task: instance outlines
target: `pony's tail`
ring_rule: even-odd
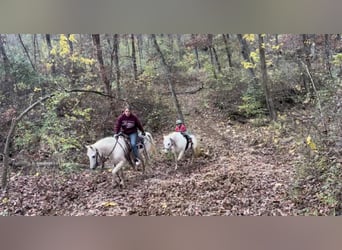
[[[198,144],[197,138],[195,137],[193,137],[192,140],[193,144],[193,148],[195,157],[196,157],[200,156],[201,152],[200,148]]]
[[[156,146],[155,141],[151,133],[147,132],[146,131],[146,135],[151,142],[152,146],[151,151],[154,153],[156,153]]]

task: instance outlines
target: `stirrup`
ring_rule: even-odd
[[[141,163],[141,162],[137,157],[135,160],[135,166],[139,166]]]

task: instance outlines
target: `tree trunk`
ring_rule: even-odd
[[[194,48],[195,58],[196,56],[197,69],[201,69],[201,66],[199,58],[198,49],[197,45],[195,45]],[[192,40],[195,40],[195,36],[196,35],[192,34],[191,35]]]
[[[136,36],[137,38],[138,43],[137,44],[138,49],[139,53],[139,71],[140,73],[143,72],[142,62],[144,58],[143,53],[143,47],[144,45],[143,38],[142,34],[140,34]]]
[[[23,42],[22,38],[20,34],[18,34],[18,37],[21,44],[28,59],[34,71],[36,71],[35,65],[34,65],[33,61],[32,61],[28,51],[24,43]]]
[[[113,36],[114,42],[113,46],[114,54],[114,63],[116,75],[117,94],[117,97],[120,98],[121,96],[121,83],[120,85],[121,78],[121,74],[119,64],[119,36],[118,34],[114,34],[114,38]]]
[[[311,68],[310,53],[310,42],[307,34],[301,34],[303,46],[303,51],[302,55],[304,58],[304,62],[310,72],[311,72]],[[304,70],[302,71],[303,77],[303,82],[306,93],[310,93],[309,81],[309,77],[307,76],[305,71]],[[302,66],[301,69],[303,69]]]
[[[157,42],[155,34],[152,34],[151,37],[154,44],[154,46],[160,57],[162,62],[162,64],[166,73],[166,78],[170,89],[174,104],[176,108],[178,114],[178,118],[184,121],[184,117],[182,112],[180,106],[176,93],[174,86],[172,75],[171,68],[166,62],[165,58]]]
[[[134,34],[131,34],[131,38],[132,52],[132,60],[133,70],[134,76],[134,80],[137,80],[138,78],[137,65],[136,60],[136,56],[135,41]]]
[[[280,53],[280,49],[277,49],[276,53],[276,63],[275,63],[277,67],[279,66],[279,62],[280,56],[279,58]],[[279,39],[278,34],[275,34],[275,43],[277,48],[278,48],[279,44]]]
[[[70,52],[71,56],[74,52],[74,48],[73,43],[69,38],[70,38],[70,34],[67,34],[67,37],[70,50]]]
[[[108,78],[104,63],[103,58],[101,45],[100,36],[99,34],[92,34],[93,42],[96,48],[97,57],[99,65],[100,70],[100,74],[105,87],[106,94],[110,95],[111,93],[111,89],[110,82]]]
[[[52,65],[51,67],[51,71],[52,75],[56,75],[56,71],[55,60],[54,55],[51,54],[52,47],[51,38],[50,34],[46,34],[45,36],[47,45],[48,47],[48,55],[49,61]]]
[[[179,58],[180,62],[182,60],[185,53],[184,49],[184,45],[182,43],[182,36],[181,34],[177,34],[177,42],[178,50]]]
[[[68,64],[68,72],[70,73],[70,77],[72,85],[75,85],[77,79],[77,75],[76,75],[74,62],[70,60]],[[67,39],[70,51],[69,55],[72,56],[74,53],[74,48],[73,43],[70,39],[70,34],[67,34]]]
[[[210,59],[212,65],[212,69],[213,73],[215,79],[217,79],[217,76],[215,68],[216,68],[215,65],[213,52],[212,45],[212,35],[210,34],[207,35],[208,43],[208,48]]]
[[[229,34],[225,35],[226,34],[222,34],[223,42],[224,40],[225,48],[226,52],[228,61],[228,65],[231,69],[232,65],[231,56],[232,56],[228,45]]]
[[[250,57],[250,51],[248,45],[246,41],[243,37],[242,34],[237,34],[238,39],[241,45],[241,51],[243,58],[246,62],[249,62],[253,64],[254,66],[254,62]],[[248,68],[248,71],[251,77],[254,82],[255,85],[258,85],[258,81],[256,77],[256,75],[253,68]]]
[[[329,34],[325,34],[324,36],[325,46],[325,67],[327,71],[328,71],[331,78],[333,78],[331,70],[330,55],[331,51],[330,44]]]
[[[11,65],[6,52],[4,44],[5,36],[5,35],[0,34],[0,51],[4,67],[5,75],[4,83],[5,82],[10,82],[11,78],[11,74],[10,69]]]
[[[219,72],[222,73],[221,66],[219,61],[218,56],[216,52],[216,50],[214,46],[212,46],[212,48],[215,59],[216,64]]]
[[[32,39],[33,49],[34,65],[37,65],[37,42],[36,44],[37,38],[36,40],[37,36],[36,34],[33,34]]]
[[[272,96],[271,96],[268,84],[267,69],[266,65],[265,50],[265,46],[263,36],[264,35],[260,34],[258,36],[259,43],[260,63],[261,70],[262,76],[262,83],[266,100],[267,107],[271,118],[274,122],[277,119],[275,110]]]

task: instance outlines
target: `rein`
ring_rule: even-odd
[[[96,164],[98,167],[99,163],[99,157],[102,163],[102,167],[104,167],[104,163],[108,160],[110,156],[113,152],[115,148],[118,143],[118,139],[117,138],[116,142],[113,147],[109,154],[105,157],[99,153],[98,149],[96,148],[95,147],[96,153]],[[119,145],[121,145],[120,143]]]

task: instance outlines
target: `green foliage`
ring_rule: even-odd
[[[10,69],[10,73],[14,79],[14,83],[15,82],[22,85],[19,87],[17,87],[17,90],[33,89],[36,85],[37,87],[39,82],[39,77],[38,73],[34,70],[29,62],[27,62],[27,59],[19,55],[17,55],[11,59],[14,63],[13,62]]]
[[[243,104],[239,106],[239,111],[246,115],[247,117],[251,117],[263,115],[265,114],[265,103],[263,94],[260,88],[251,88],[251,87],[243,94],[242,98]]]
[[[332,63],[338,66],[341,66],[342,64],[342,53],[339,53],[333,56],[333,60]]]
[[[197,66],[195,54],[190,50],[187,50],[187,53],[183,55],[183,57],[181,61],[179,59],[175,65],[178,69],[184,71],[182,72],[187,72],[190,74],[194,71],[196,70],[196,66]]]
[[[144,69],[143,73],[139,75],[139,81],[141,81],[145,83],[146,85],[151,86],[151,85],[154,81],[159,75],[159,74],[156,70],[156,65],[153,63],[148,63],[144,68]]]
[[[82,126],[90,121],[90,112],[93,110],[89,108],[84,109],[77,106],[77,102],[72,106],[68,106],[68,102],[74,98],[65,92],[56,95],[48,101],[41,111],[42,115],[33,122],[26,119],[19,123],[17,131],[19,136],[15,138],[15,144],[17,148],[37,151],[36,150],[43,149],[51,154],[49,155],[70,155],[78,149],[82,147],[82,141],[83,135],[78,135],[77,129],[82,129]]]

